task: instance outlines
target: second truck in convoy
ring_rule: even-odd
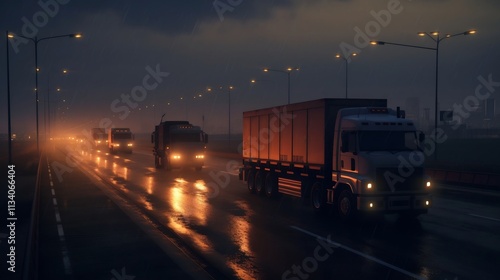
[[[425,138],[423,134],[416,130],[413,121],[405,119],[401,111],[388,109],[386,99],[322,99],[311,101],[245,112],[243,114],[243,166],[240,170],[240,179],[247,181],[248,189],[254,193],[265,194],[270,197],[283,193],[309,200],[316,212],[323,212],[331,204],[342,220],[349,220],[360,212],[399,213],[411,216],[426,213],[431,203],[430,189],[431,185],[424,173],[423,162],[425,157],[420,147]]]
[[[208,135],[202,131],[199,126],[194,126],[187,121],[165,121],[156,126],[151,136],[151,141],[154,145],[153,150],[153,154],[155,158],[155,167],[161,169],[161,168],[168,169],[179,167],[184,167],[189,166],[194,167],[198,170],[201,170],[204,164],[206,143],[208,142]]]
[[[134,138],[132,133],[129,128],[110,128],[108,132],[108,144],[109,152],[113,154],[120,152],[132,153],[133,147],[133,142]]]

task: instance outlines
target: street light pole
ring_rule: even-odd
[[[345,84],[345,90],[346,88],[345,97],[347,100],[348,96],[348,65],[351,57],[357,56],[357,53],[351,53],[347,58],[342,56],[341,55],[337,53],[335,56],[336,58],[340,58],[344,60],[345,62],[346,75]]]
[[[265,68],[263,70],[264,72],[268,72],[272,71],[273,72],[277,72],[287,74],[288,81],[287,82],[288,87],[287,88],[287,100],[289,105],[290,103],[290,73],[295,70],[296,71],[300,70],[299,69],[299,68],[294,67],[290,67],[285,70],[280,70]]]
[[[231,91],[235,88],[232,86],[227,86],[228,92],[228,142],[229,146],[231,142]],[[224,87],[221,86],[220,89],[222,90]]]
[[[438,130],[438,102],[439,64],[439,52],[440,42],[443,40],[462,35],[471,35],[476,33],[476,29],[458,33],[452,35],[448,34],[441,38],[440,35],[437,31],[429,33],[427,32],[419,32],[418,35],[422,37],[427,36],[437,43],[435,48],[404,44],[387,42],[381,41],[371,41],[370,44],[373,45],[392,45],[406,47],[416,48],[436,51],[435,72],[435,112],[434,129],[434,133],[435,141],[437,138]],[[437,160],[437,151],[438,149],[436,144],[434,155],[434,159]]]
[[[8,164],[12,164],[12,139],[11,120],[11,114],[10,93],[10,74],[9,53],[9,36],[10,36],[8,31],[6,31],[6,54],[7,86],[7,100],[8,122]]]
[[[36,36],[33,38],[27,37],[20,35],[16,35],[10,34],[9,38],[14,38],[15,36],[19,36],[19,37],[31,40],[34,44],[35,50],[35,95],[36,103],[35,101],[36,109],[36,128],[37,150],[38,154],[40,152],[39,147],[39,107],[38,84],[38,74],[39,70],[38,65],[38,43],[41,41],[51,39],[67,37],[74,38],[81,38],[82,36],[81,34],[77,33],[71,33],[73,34],[68,34],[39,38]]]

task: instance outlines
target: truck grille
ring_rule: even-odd
[[[424,169],[421,167],[414,167],[413,173],[407,170],[403,171],[407,174],[403,174],[396,168],[377,168],[376,173],[376,188],[382,191],[415,191],[424,190],[425,186],[423,178],[424,174]]]

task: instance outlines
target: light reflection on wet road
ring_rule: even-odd
[[[493,244],[490,256],[500,257],[500,244],[493,240],[495,231],[500,232],[500,222],[473,220],[445,212],[447,208],[460,207],[461,203],[451,200],[444,206],[438,206],[427,215],[412,223],[407,223],[392,217],[346,226],[330,218],[317,218],[296,199],[286,197],[273,201],[248,194],[244,184],[238,181],[237,176],[230,176],[230,184],[214,198],[210,198],[212,191],[208,185],[214,180],[209,173],[225,170],[226,159],[209,159],[203,171],[191,169],[157,170],[152,167],[153,157],[142,152],[129,155],[112,155],[94,152],[82,152],[86,164],[121,190],[132,200],[138,203],[210,260],[215,260],[232,269],[237,278],[279,278],[294,265],[301,267],[314,253],[319,241],[291,229],[289,225],[298,225],[324,237],[331,236],[339,242],[375,258],[387,261],[423,278],[460,279],[475,276],[487,278],[499,270],[492,265],[492,261],[477,255],[484,249],[477,245]],[[406,275],[345,251],[337,249],[334,254],[323,263],[316,261],[316,268],[309,274],[315,278],[330,278],[349,279],[370,278],[405,279]],[[460,249],[466,249],[474,258],[463,257]],[[493,208],[496,213],[487,212],[491,217],[498,213],[498,208]],[[467,225],[459,226],[466,220]],[[301,274],[289,274],[296,277]]]

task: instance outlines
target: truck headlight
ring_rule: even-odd
[[[204,155],[196,155],[195,158],[198,159],[203,159],[204,157]]]
[[[132,143],[128,143],[127,145],[128,147],[132,147],[134,145]]]
[[[426,187],[429,187],[427,188],[431,187],[431,182],[429,181],[426,182]]]
[[[119,143],[115,143],[114,146],[119,147],[121,145]]]
[[[175,159],[179,159],[182,157],[179,155],[172,155],[172,158]]]

